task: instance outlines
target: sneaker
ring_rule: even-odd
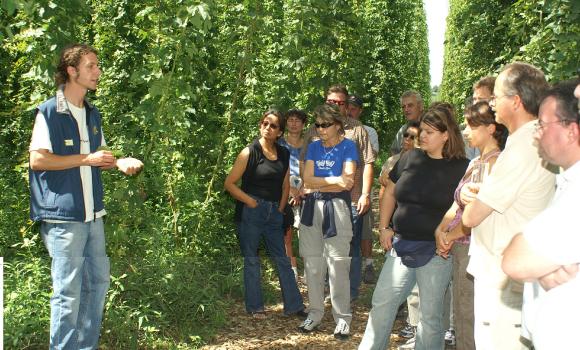
[[[347,323],[344,319],[339,319],[339,320],[334,331],[334,336],[336,339],[345,340],[349,338],[350,336],[350,331],[349,326]]]
[[[416,329],[417,328],[408,323],[406,323],[405,327],[398,332],[398,336],[404,338],[408,338],[406,339],[413,338],[415,335]]]
[[[412,338],[408,339],[406,343],[397,347],[398,350],[410,350],[415,349],[415,343],[416,339],[414,335]]]
[[[456,344],[456,340],[455,331],[454,329],[450,329],[445,332],[445,341],[446,345],[451,346],[455,346]]]
[[[301,332],[305,333],[309,333],[315,330],[320,324],[320,322],[316,322],[313,320],[309,318],[306,318],[300,326],[298,327]]]
[[[372,264],[371,265],[367,265],[364,270],[363,278],[363,282],[366,284],[374,284],[376,283],[375,276],[374,268]]]

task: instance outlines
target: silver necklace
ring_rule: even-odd
[[[326,158],[334,151],[336,147],[340,142],[338,142],[329,150],[331,151],[326,151],[326,147],[322,144],[324,154],[324,158]]]

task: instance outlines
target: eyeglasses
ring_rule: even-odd
[[[409,132],[405,132],[403,135],[403,136],[405,139],[409,138],[411,140],[415,140],[416,136],[416,135],[408,133]]]
[[[500,96],[492,95],[489,99],[489,103],[491,104],[495,104],[497,100],[498,100],[505,97],[513,97],[514,95],[507,94],[505,95],[498,95]]]
[[[269,127],[273,130],[277,130],[279,127],[279,125],[271,123],[267,121],[263,121],[261,124],[263,128],[267,128]]]
[[[535,127],[536,132],[538,132],[543,131],[548,124],[560,123],[564,123],[565,124],[570,122],[566,120],[560,120],[549,122],[544,122],[540,119],[539,118]]]
[[[331,122],[327,123],[316,123],[314,124],[316,128],[323,128],[325,129],[333,125],[334,125],[334,123],[330,123]]]
[[[346,104],[346,101],[337,100],[333,99],[327,99],[325,103],[335,105],[342,106]]]

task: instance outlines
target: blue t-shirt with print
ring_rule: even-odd
[[[290,175],[299,176],[300,176],[299,165],[300,154],[302,151],[302,147],[294,147],[289,144],[284,138],[280,138],[278,141],[279,144],[284,147],[288,149],[290,153],[290,165],[289,163],[290,170]]]
[[[308,145],[306,157],[306,161],[311,160],[314,162],[314,176],[319,177],[341,176],[344,162],[351,161],[357,163],[359,160],[358,151],[354,142],[346,138],[333,147],[324,147],[321,140],[314,141]]]

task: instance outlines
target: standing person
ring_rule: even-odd
[[[456,346],[458,350],[475,349],[473,330],[474,319],[473,312],[473,277],[466,272],[468,260],[468,254],[470,238],[470,230],[461,225],[461,217],[464,207],[460,199],[460,193],[463,186],[470,181],[474,165],[481,161],[489,164],[489,170],[491,170],[498,156],[505,146],[507,135],[507,128],[495,121],[495,114],[486,102],[480,102],[467,108],[465,115],[467,125],[466,129],[469,146],[477,148],[482,156],[473,159],[454,193],[454,201],[436,230],[436,242],[439,253],[442,257],[453,256],[453,275],[452,279],[454,330],[456,337]]]
[[[334,334],[335,338],[344,339],[350,336],[350,325],[352,317],[350,305],[349,272],[351,258],[349,256],[350,244],[353,234],[351,218],[350,191],[354,183],[356,164],[359,160],[356,145],[344,136],[343,119],[335,106],[321,105],[314,110],[315,125],[320,139],[309,144],[305,158],[304,177],[304,185],[308,193],[305,200],[301,219],[299,244],[301,255],[304,259],[310,305],[308,317],[299,327],[302,332],[311,332],[320,325],[324,314],[324,281],[328,267],[330,294],[333,316],[336,323]]]
[[[522,234],[518,233],[512,240],[504,252],[502,268],[510,277],[526,281],[523,314],[525,328],[530,332],[535,349],[571,349],[578,348],[577,332],[578,328],[577,318],[580,313],[580,279],[577,274],[580,261],[580,237],[577,224],[578,200],[580,193],[580,121],[579,107],[580,80],[575,80],[558,83],[545,95],[540,107],[535,137],[538,142],[540,156],[547,162],[561,167],[564,171],[558,175],[556,192],[549,206],[527,224]],[[576,98],[573,93],[575,86],[577,91]]]
[[[258,247],[263,238],[269,254],[276,266],[284,304],[284,313],[288,315],[306,316],[303,303],[289,259],[285,253],[283,233],[283,215],[289,194],[289,151],[277,143],[278,138],[284,134],[285,120],[280,111],[268,110],[262,116],[259,123],[260,137],[241,151],[224,183],[224,188],[237,200],[236,213],[240,246],[244,259],[245,310],[258,320],[266,318],[262,296],[260,259],[258,255]],[[241,187],[235,184],[241,179]]]
[[[373,166],[375,158],[368,134],[361,122],[348,116],[347,103],[348,91],[344,85],[333,85],[326,91],[326,104],[336,105],[339,109],[346,138],[355,142],[357,149],[360,163],[355,172],[354,183],[351,192],[351,201],[352,205],[351,209],[353,222],[353,236],[351,244],[351,252],[350,291],[351,299],[355,300],[358,296],[361,279],[362,262],[361,255],[362,215],[368,211],[370,207],[370,192],[372,187],[373,173]],[[316,134],[316,129],[313,124],[305,134],[306,145],[319,137]]]
[[[390,147],[391,157],[401,152],[404,141],[403,136],[406,130],[407,123],[411,121],[416,121],[418,122],[424,110],[424,103],[420,93],[414,90],[408,90],[401,95],[400,100],[402,110],[407,122],[399,129]],[[416,286],[407,299],[408,316],[404,328],[399,332],[399,336],[409,339],[409,345],[412,346],[416,331],[417,325],[419,321],[419,296]]]
[[[524,349],[524,345],[520,340],[522,296],[523,287],[520,283],[510,279],[501,269],[501,261],[503,252],[514,235],[522,231],[525,225],[545,208],[554,193],[555,175],[545,168],[534,144],[533,138],[540,99],[548,87],[544,74],[538,68],[525,63],[517,62],[505,66],[497,78],[490,103],[496,114],[496,120],[508,128],[509,134],[505,148],[497,160],[492,173],[479,185],[469,183],[461,190],[461,198],[465,205],[462,221],[465,226],[472,228],[470,247],[470,259],[467,270],[474,278],[474,336],[477,349]]]
[[[493,94],[493,90],[495,83],[495,77],[490,76],[486,76],[478,80],[473,86],[473,92],[471,102],[469,105],[473,105],[479,102],[489,102]],[[468,131],[465,131],[466,123],[462,124],[462,129],[465,141],[465,145],[466,155],[469,160],[473,159],[480,155],[477,148],[469,146],[469,142],[465,139],[468,135]]]
[[[279,139],[278,143],[288,149],[290,153],[290,191],[288,204],[291,210],[286,210],[285,218],[285,222],[292,222],[294,223],[285,225],[285,233],[284,238],[286,253],[291,260],[292,269],[297,280],[298,275],[296,259],[293,255],[292,243],[293,231],[292,226],[299,228],[299,209],[303,194],[302,181],[300,175],[300,169],[299,165],[300,155],[304,144],[303,135],[303,130],[307,119],[307,115],[303,110],[293,109],[286,112],[286,117],[287,131],[286,136]],[[293,220],[286,216],[293,215]]]
[[[31,210],[31,220],[41,222],[40,230],[43,241],[52,259],[51,272],[53,294],[51,298],[50,349],[97,349],[105,299],[110,281],[110,262],[106,254],[103,218],[105,214],[101,170],[116,168],[128,175],[133,175],[142,169],[144,163],[134,158],[116,159],[110,151],[97,150],[105,144],[99,110],[85,99],[88,90],[96,90],[101,72],[96,50],[85,44],[73,44],[62,51],[56,74],[56,82],[59,86],[55,96],[40,105],[36,111],[36,117],[30,145],[30,169],[29,173]]]
[[[375,283],[375,278],[372,254],[372,250],[373,234],[372,230],[374,219],[372,208],[367,211],[367,213],[363,214],[362,220],[361,243],[361,253],[363,260],[363,274],[362,279],[364,283],[371,284]],[[354,119],[359,120],[363,111],[364,102],[362,98],[356,95],[350,95],[348,101],[348,106],[349,116]],[[379,143],[377,131],[372,127],[367,125],[363,125],[368,134],[374,154],[377,155],[379,151]],[[370,196],[371,204],[373,201],[372,190],[371,189]]]
[[[495,82],[496,78],[491,76],[485,76],[478,80],[473,86],[472,100],[472,104],[475,104],[479,102],[487,102],[489,103],[493,94]]]
[[[389,344],[391,331],[399,306],[408,296],[416,283],[421,297],[420,309],[421,315],[417,329],[415,350],[440,349],[444,348],[443,309],[443,298],[451,277],[452,262],[435,255],[435,229],[453,200],[453,191],[464,173],[468,163],[465,157],[463,144],[457,124],[450,109],[439,106],[427,111],[421,119],[420,148],[405,152],[389,174],[389,180],[380,204],[380,242],[385,250],[390,250],[376,285],[372,300],[372,306],[364,335],[358,349],[376,349],[384,350]],[[393,227],[388,226],[392,216]]]
[[[422,98],[419,92],[412,90],[404,92],[401,96],[400,101],[402,110],[407,122],[412,121],[418,121],[423,113],[424,107],[424,103]],[[398,131],[391,145],[390,149],[391,155],[394,155],[401,152],[403,143],[403,134],[407,128],[405,123]]]
[[[411,121],[407,123],[405,132],[403,135],[403,147],[401,152],[390,157],[385,162],[382,167],[381,172],[379,176],[379,183],[381,184],[381,188],[379,192],[379,202],[382,197],[384,190],[388,183],[389,178],[389,174],[392,169],[396,163],[400,158],[404,152],[408,151],[415,148],[419,148],[419,139],[420,123],[417,121]]]

